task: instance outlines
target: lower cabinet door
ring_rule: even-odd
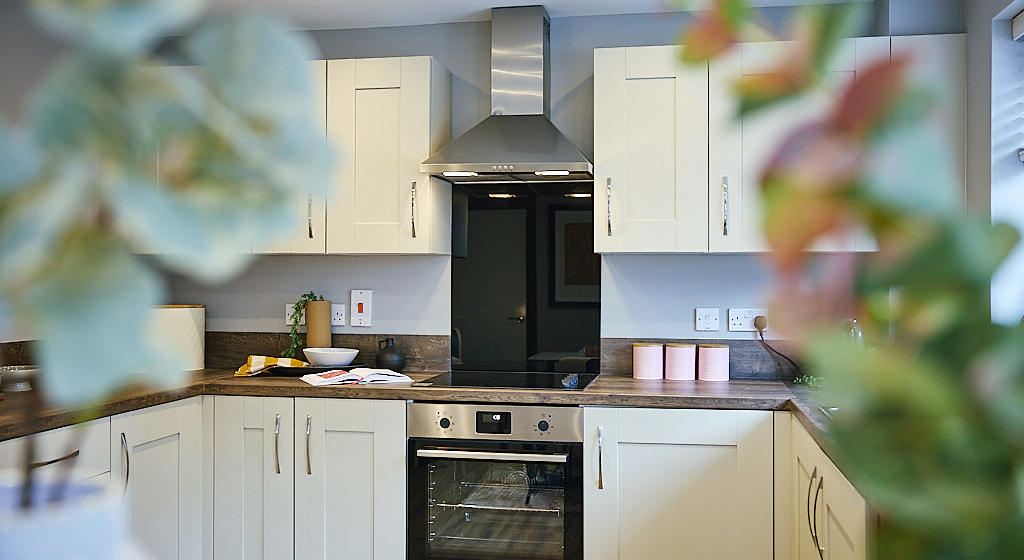
[[[110,427],[111,478],[115,481],[122,481],[126,487],[132,538],[141,549],[154,560],[189,559],[203,558],[202,522],[202,408],[200,396],[187,399],[122,414],[112,417]]]
[[[214,553],[216,559],[288,559],[293,557],[294,405],[293,398],[216,396],[214,403],[214,434],[215,440],[214,463]]]
[[[43,432],[35,435],[0,442],[0,469],[21,469],[24,461],[25,446],[30,438],[35,442],[34,463],[51,463],[34,471],[41,474],[56,472],[71,463],[74,480],[106,478],[110,470],[110,419],[105,417],[91,421]]]
[[[589,408],[584,410],[584,555],[587,560],[616,559],[771,560],[773,553],[772,413],[767,411],[676,410]]]
[[[373,559],[377,560],[406,558],[406,401],[297,398],[295,404],[295,558],[301,560],[329,558]]]
[[[823,455],[818,447],[806,432],[794,421],[793,450],[793,515],[792,522],[796,531],[795,546],[795,560],[821,560],[822,553],[818,549],[819,542],[816,536],[822,526],[822,513],[824,509],[822,490],[818,488],[822,481]]]
[[[826,560],[866,560],[869,556],[867,548],[869,543],[867,532],[868,513],[865,500],[829,461],[825,468],[826,472],[822,483],[824,498],[824,504],[819,537],[824,550]]]

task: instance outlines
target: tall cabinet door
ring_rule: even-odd
[[[324,169],[321,176],[321,184],[301,193],[296,193],[289,206],[294,216],[295,229],[285,233],[276,239],[255,247],[256,253],[309,254],[323,254],[326,250],[326,186],[328,169]],[[313,96],[313,105],[310,110],[319,124],[323,139],[326,144],[327,64],[327,60],[317,60],[309,63]]]
[[[953,170],[961,184],[958,202],[964,203],[966,195],[966,36],[962,34],[947,34],[943,35],[893,36],[891,40],[892,56],[907,55],[911,56],[910,75],[912,85],[925,88],[929,96],[935,97],[935,109],[929,112],[925,124],[929,132],[945,143],[953,163]]]
[[[215,447],[214,454],[214,506],[215,524],[214,549],[216,558],[272,559],[291,558],[293,554],[294,409],[293,398],[216,396],[214,406],[215,415],[214,426]]]
[[[595,211],[595,250],[604,253],[627,252],[707,252],[707,196],[706,181],[708,138],[708,67],[687,65],[680,61],[677,46],[595,49]]]
[[[144,552],[156,560],[187,559],[201,558],[203,553],[202,524],[202,407],[200,396],[113,416],[110,427],[111,478],[115,481],[125,481],[132,537]]]
[[[767,411],[674,410],[589,408],[584,410],[584,554],[587,559],[641,559],[714,558],[720,560],[771,560],[773,553],[772,413]]]
[[[419,173],[419,164],[450,139],[449,96],[450,81],[447,72],[428,56],[328,61],[328,132],[336,151],[337,162],[328,197],[328,253],[351,253],[450,254],[451,190],[447,183]]]
[[[838,52],[831,62],[822,83],[809,93],[737,120],[739,100],[734,90],[735,83],[744,76],[753,76],[771,71],[788,56],[793,42],[770,42],[744,43],[732,53],[711,64],[710,74],[710,170],[708,182],[708,196],[709,248],[711,252],[757,252],[769,250],[763,235],[763,206],[760,177],[785,137],[800,126],[822,117],[833,105],[842,87],[854,78],[856,65],[855,44],[852,40],[843,41]],[[845,235],[822,241],[814,250],[825,251],[845,251],[854,249],[852,236]]]
[[[406,402],[401,401],[299,398],[295,402],[295,557],[306,560],[326,558],[403,559],[406,553]]]

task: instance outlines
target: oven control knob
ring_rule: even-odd
[[[441,428],[444,429],[448,429],[451,425],[451,421],[447,418],[441,418],[439,422]]]
[[[537,427],[539,430],[543,432],[548,430],[549,428],[549,423],[546,421],[542,420],[538,423]]]

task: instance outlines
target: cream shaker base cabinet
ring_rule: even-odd
[[[58,471],[69,461],[73,461],[73,475],[76,480],[105,479],[110,475],[110,418],[102,418],[96,420],[52,430],[29,436],[0,442],[0,469],[19,469],[23,466],[25,446],[32,439],[35,444],[33,461],[37,463],[51,463],[35,472],[45,474]]]
[[[295,558],[303,560],[341,558],[386,560],[406,558],[406,401],[298,398],[295,402],[294,451]]]
[[[203,557],[202,402],[200,396],[113,416],[110,420],[110,459],[112,480],[126,484],[131,533],[141,550],[156,560],[193,559]]]
[[[328,136],[335,153],[336,163],[329,184],[327,204],[327,253],[408,254],[451,254],[451,187],[447,182],[419,173],[420,163],[450,141],[450,74],[432,58],[422,57],[328,60],[327,109]]]
[[[689,65],[681,61],[676,46],[595,49],[594,99],[595,153],[594,213],[596,251],[600,253],[635,252],[707,252],[708,80],[707,66]]]
[[[806,430],[795,419],[792,423],[792,444],[793,450],[792,479],[793,504],[791,522],[795,534],[793,560],[866,560],[874,557],[869,551],[868,526],[869,514],[866,503],[856,490],[828,458]]]
[[[584,409],[584,552],[587,560],[618,559],[770,560],[773,556],[772,412],[764,411],[679,410],[588,408]]]
[[[214,403],[214,517],[214,554],[217,559],[278,559],[291,558],[293,553],[294,413],[294,398],[216,396]]]

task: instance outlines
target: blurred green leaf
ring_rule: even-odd
[[[36,147],[27,135],[11,128],[0,120],[0,197],[4,196],[17,187],[34,179],[39,172],[40,158]]]
[[[56,256],[53,267],[26,291],[20,305],[33,320],[30,327],[40,338],[37,348],[42,372],[40,379],[45,396],[57,405],[72,405],[88,402],[97,402],[134,381],[146,380],[141,374],[154,373],[164,383],[181,383],[183,368],[154,359],[152,343],[146,336],[145,326],[152,306],[160,303],[161,285],[157,275],[149,270],[116,239],[97,231],[78,230]]]
[[[85,49],[120,56],[134,55],[150,47],[160,38],[170,35],[199,16],[205,4],[204,0],[32,0],[33,11],[41,24],[57,35],[72,42]]]

